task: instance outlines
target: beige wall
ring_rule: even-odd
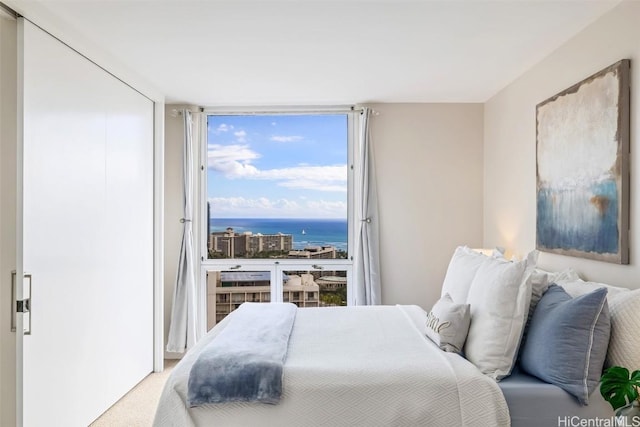
[[[428,310],[439,297],[443,280],[450,257],[457,245],[479,246],[482,242],[483,182],[483,106],[479,104],[377,104],[372,107],[380,113],[372,119],[372,137],[374,146],[378,181],[380,220],[382,294],[383,304],[417,304]]]
[[[15,425],[15,376],[16,360],[15,333],[10,332],[11,271],[16,268],[15,232],[16,222],[15,208],[16,196],[16,86],[16,64],[17,60],[16,41],[16,22],[0,17],[0,198],[1,202],[0,217],[0,379],[0,425],[5,426]]]
[[[586,279],[636,288],[640,287],[640,211],[638,203],[640,199],[640,150],[635,146],[640,130],[637,101],[640,97],[640,17],[640,2],[626,1],[588,27],[491,99],[485,104],[484,145],[484,245],[490,247],[496,245],[504,246],[520,256],[535,248],[536,218],[536,153],[535,106],[540,102],[622,58],[632,58],[631,121],[631,208],[630,265],[624,266],[546,253],[540,253],[539,266],[552,270],[573,267]]]

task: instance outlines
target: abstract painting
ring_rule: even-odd
[[[629,60],[625,58],[537,105],[536,113],[537,165],[537,248],[543,251],[628,265],[629,195],[629,149],[630,117]]]

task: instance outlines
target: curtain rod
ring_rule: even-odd
[[[341,114],[355,112],[363,113],[364,107],[341,107],[291,107],[290,109],[285,107],[254,107],[250,108],[242,107],[235,108],[225,107],[198,107],[200,112],[192,111],[193,115],[200,113],[206,115],[212,114],[219,115],[227,115],[231,116],[238,115],[288,115],[311,114],[328,114],[332,113]],[[172,118],[182,114],[182,109],[172,109],[171,112]],[[375,116],[379,115],[378,111],[371,109],[371,114]]]
[[[287,115],[310,114],[328,114],[333,113],[340,114],[356,112],[362,113],[365,107],[357,106],[315,107],[317,106],[301,107],[284,107],[232,107],[209,107],[201,108],[201,112],[205,114],[228,115]],[[373,115],[380,114],[375,110],[371,109]]]

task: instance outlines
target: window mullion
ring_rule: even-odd
[[[283,302],[283,271],[278,261],[274,262],[274,267],[271,274],[271,298],[272,302]]]

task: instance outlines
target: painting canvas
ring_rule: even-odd
[[[628,264],[629,194],[629,160],[630,102],[629,75],[630,61],[626,59],[616,63],[537,105],[536,115],[537,157],[537,249],[544,251],[622,264]]]

